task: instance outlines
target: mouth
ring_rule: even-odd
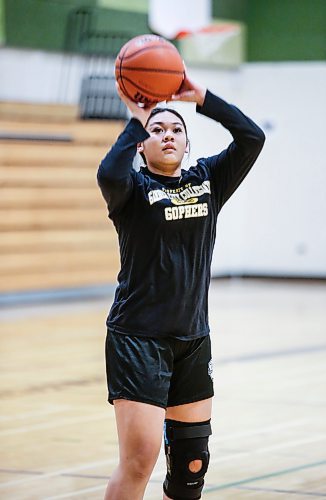
[[[175,151],[176,149],[172,143],[168,143],[161,149],[164,151]]]

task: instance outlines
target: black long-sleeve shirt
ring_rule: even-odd
[[[182,171],[181,178],[158,175],[151,172],[146,167],[137,172],[132,165],[138,143],[147,139],[149,135],[140,122],[132,118],[102,162],[98,171],[98,182],[108,206],[109,216],[113,221],[119,237],[121,266],[115,297],[107,321],[108,328],[119,333],[152,337],[169,336],[181,339],[191,339],[207,335],[209,331],[208,318],[208,295],[211,262],[216,232],[216,222],[219,211],[247,174],[261,151],[265,137],[261,129],[237,108],[207,91],[203,105],[196,108],[198,112],[221,123],[233,135],[233,142],[221,153],[211,157],[197,159],[197,165]]]

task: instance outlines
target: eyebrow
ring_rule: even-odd
[[[153,122],[149,124],[149,126],[158,125],[164,125],[166,123],[170,123],[168,122]],[[170,122],[174,125],[182,125],[180,126],[184,127],[182,123],[180,122]]]

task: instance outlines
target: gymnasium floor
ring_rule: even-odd
[[[210,317],[213,345],[215,393],[213,419],[213,435],[210,442],[211,458],[203,499],[263,499],[310,499],[314,497],[326,497],[326,282],[297,282],[231,279],[213,281],[210,296]],[[112,297],[109,293],[107,297],[20,306],[6,306],[1,308],[1,397],[0,498],[6,500],[102,499],[107,479],[117,461],[117,445],[113,409],[107,404],[104,359],[105,318]],[[162,452],[145,495],[146,500],[160,500],[164,471],[164,457]]]

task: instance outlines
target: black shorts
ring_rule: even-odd
[[[109,395],[108,400],[112,404],[115,399],[123,399],[147,403],[164,408],[203,400],[213,396],[212,362],[211,357],[211,345],[209,336],[187,341],[170,338],[151,338],[121,334],[108,330],[106,341],[106,369]]]

